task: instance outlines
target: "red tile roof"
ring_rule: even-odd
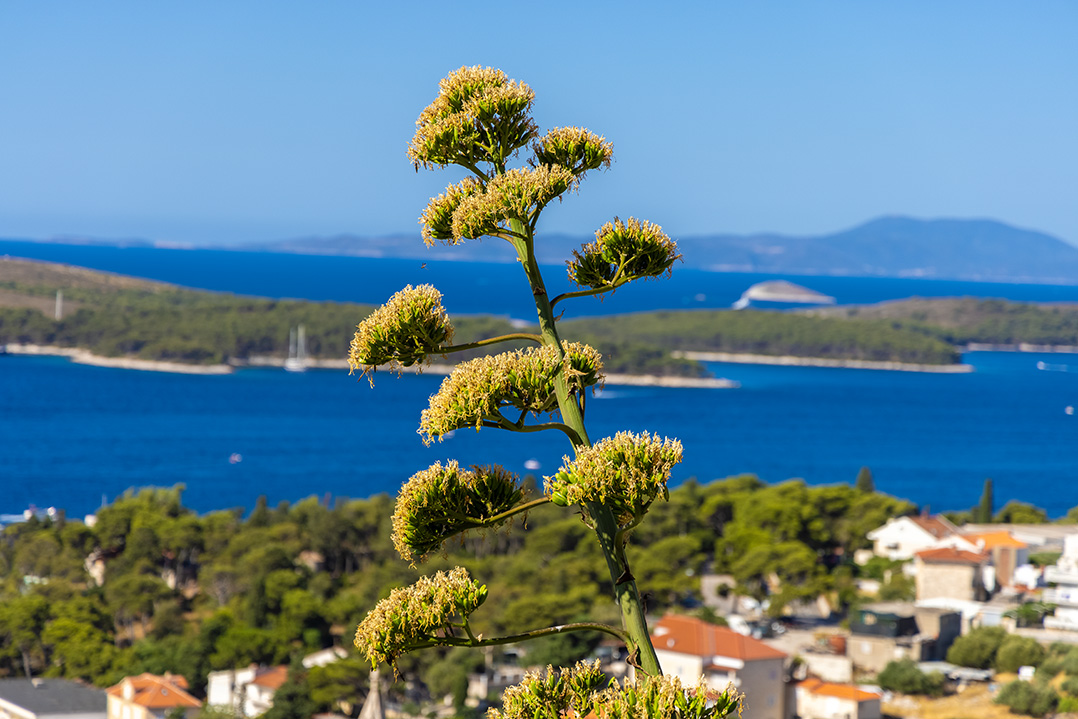
[[[853,700],[859,703],[864,701],[880,699],[880,695],[862,690],[853,685],[830,683],[818,679],[812,678],[800,682],[797,686],[815,694]]]
[[[125,684],[130,684],[134,691],[131,701],[135,704],[149,708],[158,709],[177,707],[201,707],[201,702],[184,690],[188,682],[182,677],[172,675],[160,676],[144,673],[133,677],[127,677],[118,684],[107,689],[108,694],[122,698]]]
[[[275,690],[284,684],[288,676],[288,666],[276,666],[260,671],[257,675],[250,683]]]
[[[976,553],[958,549],[951,547],[940,547],[942,548],[928,549],[915,553],[917,557],[925,562],[938,563],[981,564],[985,562],[989,559],[989,555],[985,553]]]
[[[716,626],[695,618],[679,615],[666,615],[654,626],[651,639],[656,649],[709,658],[717,656],[728,657],[746,662],[769,659],[786,658],[786,654],[758,640],[738,634],[726,627]]]
[[[915,515],[908,518],[935,538],[940,539],[957,533],[955,527],[947,520],[937,515],[925,516],[927,515]]]

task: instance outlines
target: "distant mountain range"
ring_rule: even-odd
[[[910,277],[1078,284],[1078,248],[1047,234],[1017,228],[992,220],[922,220],[904,217],[883,217],[835,234],[807,237],[772,234],[737,235],[725,234],[676,238],[686,267],[709,270],[784,274]],[[436,260],[511,262],[516,258],[508,243],[493,239],[465,242],[460,245],[426,248],[416,233],[371,238],[352,235],[306,237],[238,246],[230,249],[359,256],[417,258]],[[535,251],[541,263],[560,263],[590,237],[544,234]],[[142,242],[97,240],[93,243],[133,245]]]

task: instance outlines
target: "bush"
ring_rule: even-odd
[[[909,658],[890,662],[877,677],[877,682],[882,689],[907,694],[916,694],[937,696],[942,693],[944,678],[941,672],[933,672],[929,675],[922,672],[914,661]]]
[[[1039,717],[1054,711],[1059,703],[1059,695],[1049,686],[1035,686],[1027,681],[1015,680],[1002,688],[995,700],[996,703],[1006,705],[1012,712]]]
[[[956,639],[947,653],[946,660],[950,663],[973,668],[986,669],[993,665],[997,651],[1007,636],[1006,631],[1000,627],[979,627]]]
[[[1061,683],[1060,688],[1068,694],[1078,698],[1078,677],[1069,677]]]
[[[1078,676],[1078,647],[1071,647],[1063,658],[1062,669],[1068,676]]]
[[[1024,637],[1016,635],[1010,635],[1005,638],[997,650],[995,664],[997,670],[1003,672],[1017,672],[1020,666],[1037,666],[1045,659],[1046,651],[1036,640],[1029,637]]]

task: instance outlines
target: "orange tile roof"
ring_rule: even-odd
[[[862,690],[852,685],[831,683],[813,678],[800,682],[797,686],[815,694],[853,700],[859,703],[864,701],[880,699],[880,695]]]
[[[276,666],[259,672],[256,677],[249,683],[276,690],[287,681],[288,673],[288,666]]]
[[[989,555],[984,553],[976,553],[958,549],[951,547],[940,547],[942,548],[928,549],[915,553],[917,557],[926,562],[943,563],[979,564],[983,563],[989,559]]]
[[[1028,545],[1012,536],[1009,531],[1003,530],[991,532],[973,533],[962,535],[964,539],[976,544],[983,542],[984,549],[989,550],[997,548],[1012,548],[1019,549],[1026,548]]]
[[[704,657],[723,656],[747,662],[767,659],[786,658],[786,654],[758,640],[738,634],[726,627],[716,626],[695,618],[681,615],[666,615],[654,626],[651,640],[656,649],[664,650]]]
[[[132,686],[134,693],[131,701],[135,704],[154,709],[178,707],[201,707],[201,702],[184,690],[188,683],[184,678],[171,675],[160,676],[145,673],[132,677],[127,677],[118,684],[107,689],[108,694],[122,698],[125,683]]]

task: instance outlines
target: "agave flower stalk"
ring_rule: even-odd
[[[621,628],[586,622],[542,628],[509,637],[484,637],[473,632],[470,617],[486,599],[486,587],[473,581],[462,568],[428,577],[382,600],[357,629],[356,644],[372,663],[392,661],[403,652],[430,646],[488,646],[569,631],[604,631],[625,641],[633,664],[641,670],[637,683],[603,690],[597,667],[582,665],[561,674],[535,675],[505,696],[505,717],[596,713],[600,716],[720,717],[737,704],[736,695],[710,704],[663,677],[649,634],[640,595],[625,552],[628,537],[655,501],[665,500],[672,467],[682,458],[680,442],[651,435],[624,433],[593,443],[585,425],[585,393],[602,382],[602,360],[596,349],[561,339],[553,306],[565,300],[610,292],[629,282],[665,276],[678,258],[676,244],[655,224],[634,218],[608,222],[567,263],[569,277],[580,289],[550,299],[535,253],[536,230],[543,210],[579,186],[586,173],[610,166],[612,146],[605,138],[580,127],[555,128],[540,137],[530,115],[534,96],[530,88],[491,68],[464,67],[441,80],[438,97],[420,114],[408,154],[417,169],[459,165],[472,174],[430,201],[420,218],[424,243],[456,244],[485,236],[511,243],[534,299],[539,329],[454,346],[452,326],[433,287],[406,288],[358,326],[350,357],[351,366],[368,374],[376,365],[405,366],[429,362],[431,357],[512,340],[527,340],[535,346],[471,360],[456,366],[422,414],[419,431],[428,444],[453,430],[469,427],[525,432],[556,430],[566,435],[572,450],[555,476],[546,478],[543,498],[527,498],[515,476],[499,467],[461,468],[456,462],[438,463],[414,475],[401,489],[393,519],[393,541],[402,557],[415,565],[456,535],[493,530],[544,503],[574,508],[594,531],[605,558],[622,620]],[[525,167],[509,168],[509,161],[531,141],[532,156]]]

